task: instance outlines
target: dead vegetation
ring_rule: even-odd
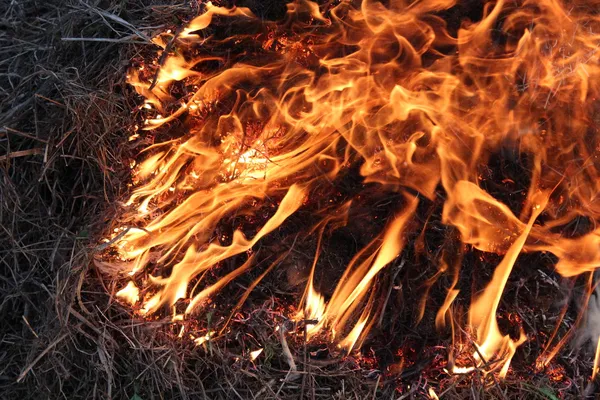
[[[274,292],[267,284],[251,301],[250,312],[233,321],[231,332],[198,345],[189,340],[180,340],[168,320],[143,321],[114,300],[115,284],[105,280],[90,264],[99,239],[128,188],[128,161],[135,152],[126,141],[136,98],[124,84],[124,74],[131,59],[152,51],[150,37],[199,12],[201,6],[196,2],[145,0],[62,1],[4,0],[1,9],[0,51],[0,313],[0,398],[133,399],[282,399],[286,398],[395,399],[428,398],[428,388],[444,387],[436,395],[446,399],[517,398],[542,399],[579,398],[595,389],[587,386],[591,360],[564,355],[563,362],[571,364],[568,381],[555,382],[548,373],[523,375],[485,385],[477,373],[471,378],[444,375],[442,362],[426,352],[418,355],[423,361],[397,371],[376,363],[383,357],[366,352],[364,357],[343,357],[326,348],[304,343],[301,336],[293,341],[280,333],[295,328],[277,311],[286,305],[276,303]],[[266,18],[281,12],[281,2],[274,0],[249,5]],[[435,343],[416,328],[391,324],[394,328],[414,331],[414,342]],[[265,350],[253,363],[247,352],[260,346]],[[524,308],[523,315],[530,316],[532,327],[542,316]],[[210,326],[211,314],[197,324]],[[558,285],[553,277],[548,277],[547,286]]]

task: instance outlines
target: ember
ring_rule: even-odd
[[[306,0],[289,4],[286,18],[279,22],[262,21],[246,8],[223,8],[207,2],[204,12],[178,32],[161,34],[153,40],[161,49],[154,61],[130,69],[129,82],[145,100],[138,111],[144,124],[129,140],[150,140],[133,167],[134,187],[111,239],[114,244],[98,263],[131,278],[117,296],[132,304],[141,302],[140,312],[148,316],[168,310],[179,320],[201,314],[210,300],[235,314],[264,278],[290,265],[291,253],[299,246],[311,253],[309,263],[295,265],[306,286],[297,291],[298,311],[287,316],[305,324],[307,340],[331,341],[349,353],[362,347],[371,331],[385,331],[384,315],[393,315],[405,290],[413,297],[422,288],[421,299],[404,297],[414,323],[434,324],[442,334],[451,330],[449,373],[462,374],[474,371],[505,377],[520,346],[537,334],[522,316],[504,306],[503,295],[515,269],[556,271],[565,278],[588,277],[600,264],[599,191],[600,135],[598,121],[600,17],[596,15],[597,2],[547,0],[486,2],[479,20],[450,21],[456,1],[442,0],[380,2],[367,0],[317,4]],[[578,317],[566,335],[561,328],[562,314],[539,357],[547,367],[582,319]],[[227,304],[215,299],[226,286],[248,273],[254,278],[241,297]],[[567,235],[568,225],[580,217],[593,221],[586,229]],[[527,265],[529,254],[547,254],[545,264]],[[224,330],[229,320],[225,313],[216,330]],[[592,279],[586,278],[586,297],[591,293]],[[413,289],[397,283],[412,278]],[[210,339],[208,334],[195,339],[199,345]],[[435,291],[443,291],[439,302],[433,298]],[[429,398],[439,398],[430,386]],[[261,349],[249,353],[254,361]]]

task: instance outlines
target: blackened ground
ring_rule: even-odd
[[[449,338],[434,332],[432,314],[442,302],[450,281],[446,276],[426,286],[441,256],[440,249],[456,252],[458,238],[453,230],[435,222],[428,223],[424,236],[415,226],[405,257],[415,261],[395,274],[399,261],[378,278],[382,299],[389,297],[385,317],[362,349],[362,356],[342,357],[334,347],[316,343],[304,345],[301,335],[288,343],[300,374],[289,374],[289,356],[275,327],[286,327],[283,316],[297,300],[297,291],[311,258],[312,244],[296,247],[291,259],[299,270],[282,290],[278,275],[258,286],[223,335],[201,346],[182,338],[167,320],[142,320],[114,301],[115,285],[98,274],[90,261],[99,240],[128,190],[128,163],[136,150],[127,146],[133,111],[139,100],[123,82],[130,60],[143,60],[156,50],[148,39],[201,11],[199,1],[151,0],[1,0],[0,5],[0,271],[0,399],[171,399],[332,398],[336,399],[391,398],[425,398],[429,386],[442,385],[447,390],[441,398],[581,398],[589,375],[589,359],[579,360],[575,353],[562,352],[553,366],[569,378],[553,382],[548,371],[536,375],[526,370],[546,339],[533,333],[550,331],[561,308],[555,299],[569,291],[575,299],[582,282],[562,283],[551,271],[552,259],[522,256],[501,307],[517,313],[531,339],[514,359],[521,371],[504,382],[486,387],[478,375],[469,379],[444,374],[446,350]],[[327,238],[321,266],[340,268],[364,242],[351,227]],[[472,289],[489,279],[496,259],[470,252],[463,272],[462,303],[466,305]],[[458,29],[460,19],[478,20],[483,12],[477,1],[465,2],[446,13],[451,29]],[[266,19],[280,18],[285,11],[285,3],[278,0],[240,0]],[[439,220],[440,202],[424,203],[419,208],[418,222]],[[520,177],[520,160],[500,155],[489,166],[504,166]],[[200,331],[210,326],[218,312],[214,306],[187,329]],[[255,276],[250,276],[219,296],[238,299]],[[339,182],[338,191],[347,196],[362,188],[350,179]],[[365,211],[388,213],[389,199],[368,203],[382,206]],[[572,324],[577,307],[567,303],[566,327]],[[265,349],[254,364],[248,359],[248,350]],[[420,326],[414,321],[422,304],[427,310]],[[427,289],[431,295],[424,305],[417,301]],[[333,284],[319,277],[322,292]],[[510,331],[515,324],[505,323],[502,328]],[[579,220],[573,230],[587,223]],[[294,247],[282,240],[278,245]]]

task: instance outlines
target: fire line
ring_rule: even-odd
[[[380,300],[382,284],[394,268],[411,269],[411,261],[398,265],[402,255],[427,253],[431,250],[417,245],[433,220],[417,217],[427,205],[441,202],[440,225],[453,230],[458,242],[441,250],[435,275],[427,284],[429,288],[449,278],[435,322],[438,329],[467,332],[473,344],[467,364],[453,360],[455,374],[479,369],[506,377],[512,358],[529,337],[519,322],[517,339],[502,332],[498,322],[500,299],[520,255],[546,252],[555,258],[554,270],[566,278],[593,272],[600,264],[600,227],[569,237],[562,228],[581,215],[595,222],[600,218],[599,173],[600,16],[590,11],[600,2],[536,0],[486,2],[479,21],[464,20],[454,27],[444,12],[458,5],[453,0],[389,1],[387,5],[372,0],[317,3],[301,0],[288,4],[286,17],[280,21],[263,21],[246,8],[226,8],[207,2],[202,13],[176,32],[165,32],[152,39],[160,50],[152,62],[134,63],[127,80],[144,101],[135,112],[142,118],[129,140],[145,144],[132,166],[133,186],[112,235],[105,240],[111,245],[96,263],[116,276],[128,277],[116,296],[146,316],[168,312],[178,321],[201,313],[228,284],[250,273],[255,277],[241,303],[260,282],[290,260],[294,244],[311,241],[315,243],[293,319],[306,322],[308,340],[331,340],[348,352],[360,348],[388,305]],[[472,295],[467,321],[459,315],[458,299],[464,295],[460,274],[467,252],[501,257],[488,283]],[[333,235],[354,225],[357,249],[345,260],[330,287],[318,284],[325,271],[324,248]],[[481,171],[507,148],[528,167],[519,179],[527,185],[502,197],[492,187],[511,188],[515,181],[503,176],[501,184]],[[234,32],[246,32],[232,35],[219,28],[225,24]],[[431,311],[425,297],[421,314]],[[261,348],[250,353],[252,361],[262,353]],[[194,339],[203,344],[212,334]],[[593,375],[598,371],[598,350]]]

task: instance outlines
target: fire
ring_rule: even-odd
[[[325,310],[325,302],[323,297],[314,290],[312,275],[309,283],[307,286],[307,290],[304,310],[297,318],[302,317],[310,322],[306,322],[307,330],[307,335],[310,337],[319,332],[322,325],[318,323],[322,320]]]
[[[600,368],[600,338],[599,336],[597,343],[594,360],[592,376],[592,381],[596,378],[598,371]]]
[[[211,339],[214,334],[214,332],[208,332],[204,335],[199,337],[194,338],[194,343],[199,346],[205,343]]]
[[[344,339],[340,341],[339,346],[340,347],[350,351],[354,348],[362,333],[368,320],[368,315],[366,316],[362,316],[350,332]]]
[[[116,293],[116,296],[120,298],[124,301],[132,305],[136,304],[139,300],[139,290],[134,282],[130,281],[127,285]]]
[[[255,350],[251,352],[250,353],[250,358],[253,362],[263,351],[263,349],[262,348]]]
[[[457,373],[480,368],[506,376],[513,354],[528,338],[521,326],[517,340],[501,332],[497,320],[499,303],[518,256],[523,253],[546,252],[556,256],[556,270],[567,278],[594,270],[600,265],[600,227],[573,238],[560,233],[561,228],[580,215],[596,222],[600,216],[600,137],[597,118],[600,89],[600,18],[591,12],[598,1],[529,0],[485,2],[481,19],[452,26],[441,16],[456,5],[455,0],[391,1],[386,5],[373,0],[330,2],[321,6],[311,1],[299,0],[289,5],[284,22],[261,21],[247,8],[226,9],[207,2],[205,11],[177,32],[159,35],[153,40],[160,48],[158,62],[131,69],[128,80],[145,102],[139,111],[145,123],[136,134],[156,142],[143,150],[133,168],[134,188],[118,223],[125,227],[101,264],[131,276],[147,275],[141,312],[149,315],[171,307],[187,318],[203,309],[227,284],[252,270],[262,271],[248,291],[290,254],[286,249],[265,269],[263,245],[284,234],[299,240],[315,238],[318,244],[296,318],[305,320],[309,339],[320,332],[348,351],[359,348],[383,310],[379,305],[378,278],[392,268],[410,268],[398,262],[410,245],[406,238],[428,224],[428,219],[415,218],[421,205],[443,200],[441,223],[455,229],[461,237],[452,266],[440,258],[437,278],[449,273],[452,281],[436,319],[437,329],[458,328],[453,305],[461,295],[459,275],[464,252],[471,249],[503,256],[484,290],[473,295],[465,329],[473,335],[475,365],[453,366]],[[315,289],[315,278],[323,273],[322,245],[332,233],[352,224],[377,227],[365,233],[360,246],[332,287]],[[527,185],[516,208],[487,189],[489,179],[479,173],[495,155],[507,149],[527,164]],[[383,221],[359,210],[379,192],[394,210]],[[133,304],[139,302],[137,287],[131,282],[116,295]],[[249,33],[230,37],[213,28],[223,22]],[[354,193],[342,188],[341,181],[356,174]]]
[[[529,222],[521,234],[512,244],[501,263],[496,267],[492,280],[482,295],[473,302],[470,309],[470,326],[476,329],[478,343],[476,343],[477,351],[474,355],[475,360],[481,363],[489,362],[493,355],[499,354],[502,361],[499,376],[506,377],[510,362],[518,346],[525,342],[526,336],[521,328],[519,340],[513,340],[507,335],[502,335],[498,327],[496,317],[498,305],[504,288],[513,266],[525,243],[535,222],[545,205],[545,198],[544,205],[535,204]]]
[[[439,400],[439,398],[436,393],[432,387],[429,387],[428,390],[428,394],[430,399],[435,400]]]

